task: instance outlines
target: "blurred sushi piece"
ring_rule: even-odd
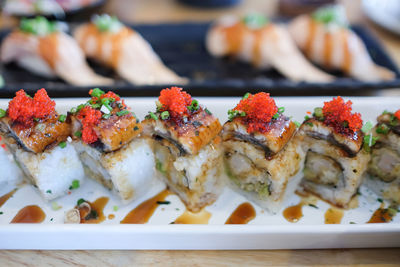
[[[324,7],[316,11],[311,15],[302,15],[294,19],[289,25],[289,32],[299,48],[303,51],[308,58],[314,62],[327,69],[340,70],[349,76],[365,81],[392,80],[396,75],[386,68],[376,65],[372,60],[363,42],[350,28],[347,20],[344,8],[338,5]]]
[[[22,179],[23,177],[22,173],[20,169],[17,165],[12,155],[8,150],[0,134],[0,171],[1,169],[0,176],[0,186],[1,188],[8,185],[15,185],[19,183]],[[5,110],[0,109],[0,117],[1,117],[3,113],[5,116]]]
[[[55,102],[50,99],[44,89],[38,90],[33,98],[29,96],[21,89],[9,103],[8,109],[0,120],[0,135],[6,144],[9,151],[13,154],[16,161],[29,181],[38,189],[44,199],[49,200],[65,195],[70,190],[78,188],[84,181],[84,173],[82,165],[74,148],[67,139],[70,133],[70,125],[66,120],[66,115],[60,115],[55,110]]]
[[[371,149],[371,160],[368,167],[368,174],[366,177],[365,183],[370,189],[383,198],[394,202],[400,205],[400,110],[393,113],[385,111],[377,119],[378,123],[372,130],[371,142],[375,143]]]
[[[156,113],[151,112],[142,123],[144,128],[144,133],[153,138],[155,150],[156,168],[170,189],[179,196],[189,210],[197,212],[207,205],[212,204],[218,197],[222,190],[222,182],[221,175],[223,174],[222,151],[220,133],[222,127],[218,119],[206,108],[202,106],[181,88],[173,87],[161,91],[157,105]]]
[[[134,113],[130,111],[119,96],[110,91],[106,93],[97,88],[90,91],[91,99],[85,103],[73,108],[69,114],[72,123],[73,143],[77,151],[85,169],[86,175],[102,184],[107,188],[113,191],[126,203],[135,199],[146,193],[150,188],[153,182],[154,170],[155,163],[150,139],[141,137],[142,127]]]
[[[104,15],[94,17],[92,22],[81,25],[74,31],[74,37],[80,45],[87,57],[98,61],[114,69],[121,77],[134,84],[148,85],[155,84],[181,84],[186,82],[186,79],[180,77],[167,67],[166,67],[147,41],[137,32],[124,25],[115,17],[104,14]]]
[[[361,131],[362,125],[362,121],[360,113],[352,113],[352,101],[345,102],[340,96],[328,102],[325,102],[323,107],[315,108],[311,117],[307,116],[300,128],[299,133],[302,138],[302,142],[306,151],[307,151],[304,170],[304,178],[301,185],[305,190],[316,195],[325,200],[341,208],[347,208],[351,199],[356,193],[363,179],[363,175],[367,168],[370,157],[367,149],[363,149],[364,139],[369,138]],[[367,140],[366,147],[369,145]]]
[[[324,82],[332,81],[333,77],[316,68],[305,58],[292,39],[285,26],[268,21],[264,16],[254,14],[246,16],[242,19],[232,16],[223,17],[211,26],[207,34],[206,41],[206,47],[210,54],[216,57],[233,56],[244,62],[252,63],[256,67],[264,69],[272,67],[288,78],[295,81]]]
[[[38,17],[31,19],[22,19],[19,29],[10,33],[5,39],[2,44],[0,58],[2,63],[15,62],[22,67],[38,75],[50,78],[58,77],[73,85],[82,86],[111,84],[113,80],[101,76],[97,74],[91,69],[87,63],[83,52],[75,40],[67,34],[61,31],[55,22],[51,22],[43,17]]]
[[[296,135],[296,124],[283,114],[284,108],[278,108],[268,93],[261,92],[254,95],[247,93],[234,109],[228,111],[229,121],[224,124],[222,132],[225,164],[230,183],[235,190],[271,213],[278,212],[289,196],[293,195],[303,176],[301,171],[303,168],[305,155],[300,142]]]

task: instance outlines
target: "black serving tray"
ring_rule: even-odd
[[[287,79],[274,70],[260,71],[247,64],[241,63],[230,58],[218,59],[208,54],[203,41],[210,23],[181,23],[183,24],[134,25],[134,29],[141,33],[145,39],[149,41],[151,45],[167,66],[182,76],[190,78],[190,82],[184,86],[185,90],[194,95],[230,96],[235,95],[242,95],[247,92],[267,91],[274,95],[364,95],[369,94],[374,90],[400,87],[400,73],[391,59],[375,37],[362,26],[355,25],[351,28],[359,35],[366,45],[371,56],[376,63],[389,69],[396,73],[396,80],[380,82],[363,82],[342,76],[338,73],[333,73],[340,76],[332,83],[318,83],[294,82]],[[16,91],[22,88],[31,93],[40,88],[46,88],[51,97],[70,97],[87,96],[87,92],[92,87],[78,87],[67,84],[60,79],[50,80],[37,76],[12,63],[2,66],[2,74],[6,82],[5,86],[0,89],[0,97],[12,97]],[[90,64],[96,72],[112,77],[117,81],[110,87],[101,87],[106,90],[113,90],[124,96],[157,96],[161,89],[172,85],[142,86],[132,85],[121,79],[111,70],[90,61]],[[8,31],[2,31],[0,35],[0,39],[4,38]]]

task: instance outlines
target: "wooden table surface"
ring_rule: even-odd
[[[400,248],[392,249],[347,249],[325,250],[288,250],[266,251],[0,251],[0,266],[63,266],[67,265],[86,266],[212,266],[323,266],[400,266]],[[194,8],[182,5],[175,0],[110,0],[105,9],[107,12],[115,14],[125,21],[141,23],[150,23],[190,21],[210,21],[226,13],[242,14],[251,11],[261,12],[271,16],[276,12],[277,0],[243,0],[241,4],[233,8],[212,10]],[[396,62],[400,67],[400,38],[375,26],[363,16],[360,7],[360,0],[343,1],[346,7],[351,21],[365,24],[379,38]]]

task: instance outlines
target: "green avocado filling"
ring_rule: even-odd
[[[166,166],[163,166],[162,162],[157,159],[156,160],[156,169],[164,175],[168,174],[167,173],[167,171],[165,167]]]
[[[256,182],[258,183],[242,183],[233,173],[229,165],[225,159],[225,171],[227,176],[239,187],[244,190],[248,192],[256,192],[260,198],[264,198],[270,195],[271,193],[270,188],[270,184],[268,183]]]

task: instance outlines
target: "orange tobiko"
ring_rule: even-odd
[[[190,106],[192,102],[192,99],[190,95],[184,91],[182,91],[182,88],[176,87],[172,87],[169,89],[164,89],[160,92],[159,101],[162,106],[159,111],[168,111],[171,117],[179,118],[189,114],[188,113],[188,106]]]
[[[333,127],[334,127],[337,132],[344,133],[352,133],[356,132],[360,130],[362,126],[362,121],[360,113],[352,113],[352,102],[350,101],[346,102],[339,96],[328,102],[324,102],[324,105],[322,109],[323,114],[324,118],[324,123]]]
[[[242,119],[246,121],[248,125],[247,132],[250,133],[257,131],[264,133],[268,131],[269,127],[268,123],[272,120],[272,118],[278,111],[275,101],[271,98],[269,93],[261,92],[253,95],[251,94],[246,95],[246,97],[240,101],[236,107],[233,110],[241,112],[245,112],[245,115]]]

